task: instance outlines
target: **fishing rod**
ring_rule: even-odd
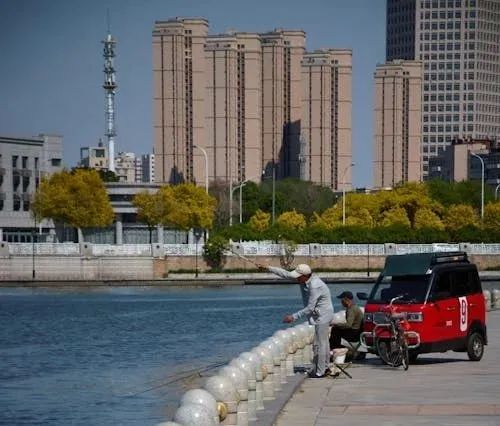
[[[262,267],[258,263],[247,257],[236,252],[231,249],[230,248],[230,252],[236,256],[247,262],[251,263],[252,264],[258,268],[260,269]]]

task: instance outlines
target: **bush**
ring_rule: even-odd
[[[229,249],[229,242],[224,236],[220,235],[212,235],[209,239],[204,246],[204,258],[209,266],[212,268],[219,268],[223,266],[225,259],[224,253]]]

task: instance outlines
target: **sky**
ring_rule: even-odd
[[[85,0],[0,0],[0,136],[29,137],[43,133],[63,135],[64,166],[71,168],[80,160],[80,147],[95,146],[101,137],[105,141],[105,96],[102,88],[103,76],[102,40],[107,34],[106,10],[110,10],[111,32],[117,41],[115,64],[118,89],[115,99],[117,135],[114,152],[128,151],[140,154],[152,152],[153,141],[152,120],[152,31],[155,21],[177,17],[203,17],[209,20],[209,35],[229,30],[263,32],[276,28],[301,29],[306,32],[306,49],[332,48],[350,48],[353,52],[353,107],[352,111],[353,145],[353,184],[357,187],[370,187],[372,183],[373,135],[373,75],[376,64],[385,61],[385,0]]]

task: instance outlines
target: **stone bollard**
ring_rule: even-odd
[[[240,357],[254,363],[256,367],[256,407],[257,411],[264,409],[263,398],[263,382],[264,378],[263,363],[262,358],[258,354],[251,352],[244,352],[240,354]]]
[[[210,412],[215,423],[219,425],[220,418],[217,409],[217,402],[213,396],[210,393],[203,389],[191,389],[184,394],[181,399],[180,405],[199,404],[205,406]]]
[[[288,353],[286,357],[286,376],[294,376],[294,367],[293,360],[294,362],[293,356],[297,349],[297,347],[293,341],[291,333],[287,330],[278,330],[275,334],[276,336],[281,337],[286,341],[288,348]]]
[[[493,289],[491,293],[492,308],[496,309],[500,309],[500,290],[496,289]]]
[[[240,397],[235,387],[230,379],[222,376],[217,375],[208,378],[203,388],[206,390],[215,398],[218,403],[217,410],[218,408],[219,417],[221,421],[220,424],[228,426],[237,426],[237,408],[239,403]]]
[[[256,367],[255,363],[243,358],[239,357],[232,360],[229,365],[240,369],[246,373],[248,377],[248,420],[253,421],[257,419],[256,414],[257,409],[256,396]]]
[[[275,393],[281,390],[281,350],[279,346],[271,339],[267,339],[259,345],[265,348],[270,351],[273,359],[273,378],[272,376],[273,384],[273,389]]]
[[[315,333],[315,326],[313,325],[307,324],[308,330],[308,341],[307,350],[308,354],[307,355],[310,363],[312,364],[314,356],[313,349],[313,345]]]
[[[251,352],[257,354],[261,357],[263,364],[263,372],[265,373],[263,383],[263,401],[275,399],[274,388],[274,361],[273,356],[270,350],[260,344],[259,346],[252,349]]]
[[[307,366],[311,364],[312,360],[311,353],[310,341],[309,336],[309,326],[306,324],[301,324],[297,326],[297,328],[302,336],[304,346],[302,352],[303,357],[302,362],[303,366]]]
[[[181,405],[177,410],[174,417],[174,421],[187,426],[216,426],[220,423],[215,421],[209,409],[205,406],[200,404],[194,403],[188,403],[190,404]]]
[[[486,311],[491,311],[492,305],[492,301],[491,292],[488,290],[483,290],[483,294],[484,298]]]
[[[294,343],[297,348],[293,356],[293,361],[294,367],[304,367],[303,357],[304,358],[303,354],[305,345],[304,339],[302,333],[299,329],[299,325],[289,328],[289,332],[291,333]]]
[[[278,336],[274,335],[269,338],[280,348],[280,384],[286,384],[287,382],[286,363],[286,359],[288,355],[288,343]]]
[[[219,376],[228,377],[232,381],[240,397],[240,401],[237,408],[237,425],[240,426],[248,425],[248,377],[247,373],[239,368],[234,367],[230,366],[223,366],[218,372]]]

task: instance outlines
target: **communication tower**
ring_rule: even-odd
[[[115,139],[116,135],[115,122],[115,95],[117,87],[114,67],[115,47],[116,41],[112,36],[110,32],[109,17],[109,11],[108,13],[108,30],[106,38],[102,42],[104,46],[103,52],[104,62],[104,80],[103,87],[105,92],[106,104],[105,112],[106,128],[105,136],[107,137],[108,144],[109,166],[109,170],[115,172]]]

